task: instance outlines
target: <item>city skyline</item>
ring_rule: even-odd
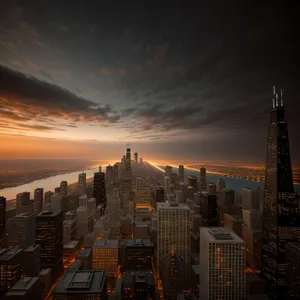
[[[5,1],[1,15],[0,46],[1,61],[0,98],[0,133],[3,146],[0,151],[0,156],[4,158],[82,158],[118,158],[126,142],[132,143],[137,151],[148,157],[193,160],[235,160],[264,162],[266,153],[265,149],[267,116],[273,83],[284,88],[287,118],[289,122],[291,141],[291,156],[293,161],[300,161],[297,130],[299,126],[296,76],[297,48],[294,44],[293,12],[291,7],[263,4],[257,10],[234,1],[234,9],[230,9],[221,1],[211,4],[194,4],[189,7],[181,7],[176,1],[172,6],[140,3],[134,1],[121,5],[117,10],[109,4],[92,4],[85,7],[82,15],[82,1],[73,1],[72,6],[66,8],[63,3],[40,3],[34,0],[27,7],[20,1]]]

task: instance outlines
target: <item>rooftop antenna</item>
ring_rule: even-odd
[[[276,89],[274,84],[273,86],[273,100],[272,98],[273,104],[273,108],[275,108],[275,99],[276,95],[275,97],[276,93]]]
[[[283,100],[283,89],[281,89],[281,106],[283,106],[284,105]]]

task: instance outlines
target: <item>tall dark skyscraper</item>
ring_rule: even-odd
[[[105,173],[101,172],[99,172],[94,174],[94,191],[93,196],[96,200],[96,205],[104,204],[106,207],[106,197],[105,178]]]
[[[268,285],[270,299],[283,299],[286,293],[286,280],[285,275],[286,271],[285,248],[285,243],[300,241],[300,216],[297,196],[294,191],[291,164],[287,123],[284,118],[283,94],[279,100],[274,87],[273,106],[270,115],[270,121],[268,135],[265,187],[264,203],[263,208],[263,228],[262,251],[262,274]]]
[[[6,225],[6,198],[2,197],[0,197],[0,238],[1,240],[4,236]]]

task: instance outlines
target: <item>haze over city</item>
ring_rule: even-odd
[[[296,79],[299,49],[295,42],[296,14],[291,4],[279,4],[266,0],[257,7],[240,1],[216,1],[191,3],[188,7],[178,1],[166,2],[121,1],[116,4],[107,2],[91,1],[87,4],[82,1],[72,1],[72,5],[63,1],[5,1],[1,2],[0,23],[0,110],[1,158],[69,158],[116,159],[124,152],[126,142],[131,144],[144,156],[152,159],[211,160],[215,161],[230,160],[252,162],[265,162],[268,113],[273,83],[283,88],[291,139],[291,156],[293,161],[299,161],[299,140],[297,136],[299,103]]]

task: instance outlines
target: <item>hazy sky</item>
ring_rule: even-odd
[[[268,120],[274,83],[284,88],[285,95],[286,117],[289,123],[292,158],[300,161],[299,116],[300,103],[298,94],[299,47],[297,43],[297,20],[296,9],[289,3],[280,6],[272,1],[263,1],[257,5],[243,1],[79,1],[61,1],[2,0],[0,14],[0,128],[1,138],[0,157],[89,157],[99,159],[107,156],[122,155],[126,141],[146,157],[222,160],[226,159],[263,161],[265,157]]]

